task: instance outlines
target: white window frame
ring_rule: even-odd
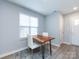
[[[21,26],[19,23],[20,30],[20,34],[20,38],[26,38],[27,36],[28,33],[29,34],[31,34],[32,36],[31,31],[32,30],[30,29],[35,28],[37,29],[37,33],[35,34],[33,34],[34,35],[38,34],[38,28],[39,28],[38,25],[39,27],[38,22],[39,22],[38,17],[30,16],[29,16],[25,14],[23,14],[29,17],[29,26]],[[26,34],[27,35],[25,36],[21,36],[22,35],[21,32],[21,28],[28,28],[29,30],[30,31]],[[32,26],[30,25],[31,21],[31,17],[38,19],[37,20],[37,26]],[[20,15],[24,13],[20,13],[19,17],[22,17]],[[20,19],[19,18],[19,20],[20,20]]]

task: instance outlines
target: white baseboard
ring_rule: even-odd
[[[60,47],[60,44],[56,44],[52,43],[52,45],[59,47]]]
[[[62,42],[69,45],[71,45],[71,43],[67,42]]]
[[[1,55],[0,54],[0,58],[6,57],[7,56],[18,52],[24,50],[28,48],[26,47],[13,51],[6,53],[5,53]]]
[[[70,45],[79,46],[78,44],[71,43],[73,44]]]

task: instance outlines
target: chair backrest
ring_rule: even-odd
[[[43,32],[42,35],[44,36],[48,36],[48,32]]]
[[[27,36],[28,42],[28,47],[30,47],[30,49],[33,45],[33,42],[32,35],[28,34]]]

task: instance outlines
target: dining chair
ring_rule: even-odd
[[[48,51],[49,49],[49,42],[44,43],[47,45],[45,47]],[[42,35],[45,36],[49,36],[48,32],[43,32]]]
[[[28,42],[28,48],[30,48],[30,50],[32,58],[33,58],[33,50],[41,46],[41,45],[36,42],[33,41],[33,39],[32,35],[28,34],[27,36]]]
[[[37,44],[37,43],[33,41],[33,39],[32,35],[29,34],[27,35],[28,39],[27,37],[28,41],[28,47],[32,49],[32,50],[36,48],[40,47],[40,44]]]
[[[48,36],[48,32],[43,32],[42,35],[44,36]]]

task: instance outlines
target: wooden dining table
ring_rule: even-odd
[[[50,55],[52,55],[51,42],[51,40],[56,39],[54,37],[50,36],[37,35],[33,35],[33,40],[34,40],[41,44],[41,49],[42,47],[41,51],[42,49],[42,59],[45,59],[44,55],[45,51],[45,45],[48,41],[49,42],[50,48]]]

